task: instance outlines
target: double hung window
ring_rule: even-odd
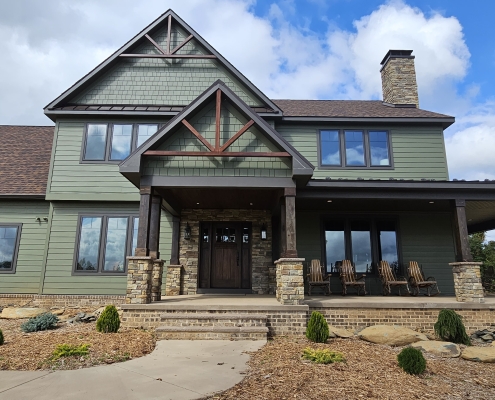
[[[375,168],[392,167],[390,149],[389,132],[381,130],[321,130],[319,136],[319,158],[321,167]]]
[[[141,145],[159,129],[158,124],[105,124],[91,123],[86,125],[82,161],[99,162],[118,162],[123,160],[129,156],[132,151]]]
[[[18,249],[19,245],[21,229],[21,224],[0,224],[0,273],[14,273],[16,265]]]
[[[126,269],[126,256],[133,255],[137,244],[138,217],[133,216],[101,215],[95,216],[80,216],[76,248],[75,265],[74,269],[75,273],[87,273],[96,274],[101,273],[106,274],[125,273]]]

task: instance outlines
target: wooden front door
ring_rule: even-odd
[[[251,285],[250,272],[251,224],[244,222],[210,222],[212,223],[201,223],[200,248],[200,260],[198,282],[200,289],[250,289]]]

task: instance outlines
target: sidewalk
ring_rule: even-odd
[[[210,393],[226,390],[242,380],[244,375],[240,373],[246,370],[249,356],[243,352],[259,350],[267,341],[196,340],[192,341],[171,340],[157,342],[157,347],[152,353],[144,357],[122,363],[68,371],[0,371],[0,400],[23,400],[28,399],[45,400],[76,400],[173,399],[181,400],[200,398]]]

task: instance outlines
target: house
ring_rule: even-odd
[[[0,297],[5,304],[15,297],[43,302],[111,302],[148,303],[165,295],[212,293],[248,293],[276,295],[282,304],[299,304],[304,297],[303,270],[311,259],[320,259],[330,273],[339,260],[351,259],[358,273],[366,273],[369,292],[381,294],[376,264],[385,259],[402,272],[411,259],[421,264],[426,276],[435,275],[443,295],[455,295],[452,262],[461,262],[453,268],[479,268],[471,263],[467,233],[495,228],[495,182],[449,181],[443,133],[454,121],[453,117],[419,109],[413,54],[410,50],[389,50],[381,64],[384,101],[296,100],[274,100],[269,98],[170,9],[44,108],[45,115],[55,123],[54,127],[0,126]],[[332,291],[341,292],[338,279],[332,278]],[[480,287],[472,297],[481,301]]]

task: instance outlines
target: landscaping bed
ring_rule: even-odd
[[[118,333],[100,333],[96,331],[96,323],[92,322],[72,324],[60,321],[55,329],[30,333],[23,333],[19,326],[27,320],[12,320],[0,319],[0,328],[3,332],[5,339],[5,344],[0,347],[0,370],[29,370],[52,369],[76,369],[103,364],[109,364],[143,356],[150,353],[155,347],[156,340],[152,332],[121,327]],[[59,344],[67,344],[77,346],[89,343],[89,354],[82,356],[63,357],[56,360],[51,359],[53,352]]]
[[[207,399],[281,399],[395,399],[495,399],[495,364],[472,362],[457,358],[442,358],[426,353],[427,365],[426,372],[418,376],[413,376],[406,373],[398,366],[397,355],[404,347],[394,347],[369,343],[355,337],[348,339],[331,339],[325,344],[319,344],[300,338],[276,338],[270,341],[260,350],[251,354],[249,368],[243,381],[225,392],[209,397]],[[307,347],[322,349],[329,349],[343,353],[346,359],[345,363],[317,364],[302,359],[303,350]]]

